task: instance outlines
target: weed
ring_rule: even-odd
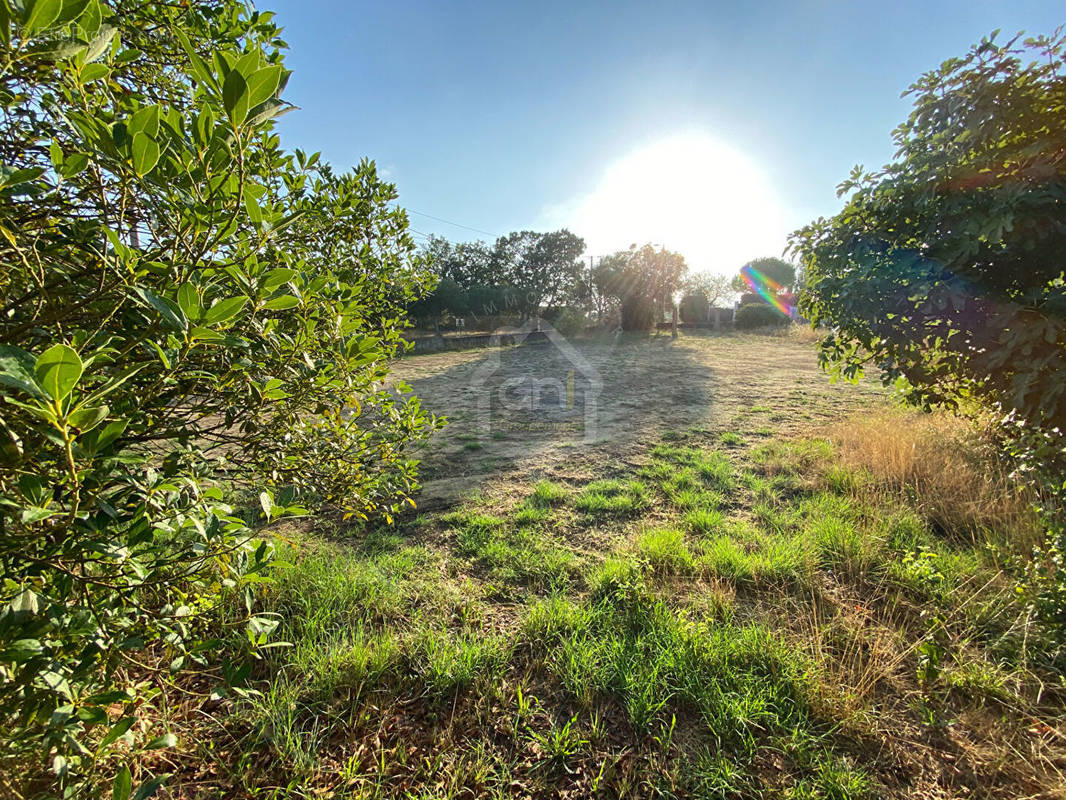
[[[499,675],[510,654],[510,646],[505,638],[473,632],[454,633],[444,630],[424,630],[414,642],[409,658],[412,670],[418,675],[429,695],[439,697],[449,696],[456,691],[470,686],[478,676]]]
[[[965,541],[988,537],[989,532],[1012,532],[1006,543],[1020,553],[1028,553],[1040,540],[1040,526],[1032,510],[1033,498],[1009,478],[1010,466],[995,455],[995,451],[964,421],[946,414],[924,414],[913,412],[870,416],[835,426],[831,434],[838,456],[844,465],[867,474],[872,489],[891,492],[944,532]]]
[[[516,739],[521,728],[529,722],[532,717],[533,710],[540,703],[535,696],[524,693],[523,688],[520,684],[516,689],[516,707],[514,727],[513,732]]]
[[[636,551],[650,566],[654,571],[665,574],[687,573],[692,571],[694,564],[693,556],[685,543],[682,533],[672,528],[646,530],[636,541]]]
[[[569,497],[569,490],[564,485],[546,480],[542,480],[535,483],[534,490],[527,501],[531,507],[548,508],[562,504]]]
[[[721,512],[704,508],[699,508],[688,513],[685,517],[685,521],[691,531],[701,536],[711,535],[719,531],[724,524],[725,518]]]
[[[694,448],[660,444],[653,449],[652,457],[661,464],[675,467],[671,470],[660,467],[665,475],[675,475],[675,481],[682,480],[681,475],[687,481],[692,479],[693,473],[703,484],[720,491],[731,491],[735,483],[731,464],[723,454],[715,452],[707,452]],[[692,488],[675,482],[670,488]]]
[[[456,542],[459,553],[466,556],[480,556],[497,543],[505,521],[498,517],[466,511],[456,511],[442,516],[442,523],[456,529]]]
[[[650,503],[646,489],[643,484],[637,481],[609,480],[593,481],[576,497],[575,506],[578,510],[591,515],[625,516],[633,514],[647,507]]]
[[[847,520],[831,516],[820,516],[808,520],[804,535],[813,545],[820,561],[824,566],[841,572],[853,578],[857,578],[866,573],[882,558],[881,542],[875,539]]]
[[[547,598],[534,601],[527,609],[522,624],[522,631],[527,640],[536,643],[542,643],[559,637],[567,633],[587,626],[589,611],[585,608],[559,594],[554,594]]]
[[[498,517],[465,511],[452,512],[443,516],[442,520],[456,531],[456,550],[461,555],[475,560],[490,570],[493,578],[502,583],[523,583],[535,589],[543,589],[564,585],[569,579],[574,560],[572,552],[557,546],[551,540],[527,526],[545,519],[549,515],[546,509],[527,505],[516,514],[517,530],[508,529],[506,521]]]
[[[721,752],[712,752],[712,748],[702,748],[698,754],[688,763],[689,779],[695,798],[726,798],[744,796],[752,786],[753,776],[742,761]]]
[[[781,731],[804,720],[803,665],[797,654],[760,627],[695,623],[670,611],[661,602],[639,596],[622,597],[616,593],[611,601],[596,604],[580,626],[564,632],[555,643],[547,642],[547,662],[553,670],[569,673],[563,683],[578,684],[595,692],[609,692],[621,701],[636,729],[648,731],[661,711],[673,702],[685,704],[703,717],[708,731],[720,745],[750,744],[752,730]]]
[[[643,573],[639,565],[629,558],[618,556],[609,556],[590,578],[593,598],[597,600],[614,599],[626,599],[643,595],[645,590]]]
[[[515,523],[520,526],[527,526],[536,524],[545,521],[551,517],[551,513],[549,509],[545,507],[531,505],[527,503],[518,509],[515,514],[514,519]]]
[[[577,716],[569,718],[565,724],[559,725],[553,722],[547,731],[542,733],[531,729],[529,733],[531,739],[539,748],[543,754],[539,766],[561,767],[569,760],[578,754],[589,743],[588,739],[583,737],[576,724]]]

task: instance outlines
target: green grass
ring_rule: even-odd
[[[637,554],[648,563],[654,571],[667,574],[688,573],[694,569],[694,559],[685,541],[684,536],[679,530],[671,528],[647,530],[638,537],[635,547]]]
[[[882,550],[879,542],[852,522],[835,517],[827,516],[812,519],[806,527],[805,536],[812,544],[822,566],[837,572],[841,572],[852,578],[856,578],[868,573],[873,566],[880,561]]]
[[[520,526],[529,526],[544,522],[552,517],[550,508],[531,505],[526,505],[516,510],[514,518],[515,522]]]
[[[738,433],[732,432],[722,432],[718,438],[719,444],[726,447],[733,448],[737,448],[742,446],[744,442],[743,438]]]
[[[696,564],[698,568],[737,584],[749,584],[785,583],[802,580],[810,574],[810,559],[800,542],[778,537],[762,537],[755,546],[747,547],[728,535],[719,535],[701,541],[696,549]]]
[[[575,508],[579,511],[596,516],[621,516],[632,515],[650,506],[650,500],[644,484],[634,480],[624,481],[613,479],[590,482],[575,499]]]
[[[546,480],[541,480],[536,483],[532,494],[527,501],[530,505],[540,508],[548,508],[560,505],[566,501],[570,493],[568,488],[564,485]]]
[[[550,512],[545,508],[527,503],[516,511],[513,526],[507,519],[466,510],[452,512],[443,516],[442,521],[453,530],[456,553],[469,559],[487,571],[487,575],[499,591],[505,593],[504,586],[522,587],[543,591],[564,585],[572,579],[577,564],[572,551],[560,545],[538,528],[538,524],[548,519]]]
[[[655,599],[614,594],[608,602],[602,602],[581,613],[568,610],[564,626],[538,610],[533,620],[527,618],[526,629],[542,650],[545,663],[580,702],[584,695],[612,697],[625,709],[630,722],[638,732],[648,733],[668,719],[672,709],[686,707],[701,718],[705,740],[749,758],[755,753],[755,730],[781,735],[794,728],[810,725],[804,664],[799,655],[761,626],[692,623]]]
[[[426,691],[430,697],[442,698],[450,696],[459,690],[469,688],[478,677],[492,678],[500,676],[509,658],[509,641],[505,638],[474,631],[453,632],[446,630],[426,630],[413,643],[409,657],[411,670],[420,677]]]
[[[725,516],[722,512],[700,508],[687,513],[685,517],[685,523],[693,533],[702,536],[709,536],[722,529],[725,523]]]
[[[564,485],[545,480],[540,480],[534,486],[534,490],[516,510],[514,518],[516,524],[520,526],[532,526],[549,521],[552,517],[552,510],[565,503],[570,494],[569,489]]]
[[[481,495],[446,513],[426,511],[398,531],[367,530],[348,542],[292,554],[297,566],[258,588],[255,608],[279,620],[275,639],[290,645],[266,651],[248,683],[263,693],[235,701],[245,754],[227,767],[247,795],[267,754],[281,786],[350,786],[352,796],[385,797],[402,781],[410,797],[596,796],[871,798],[897,792],[893,756],[866,746],[898,729],[936,749],[934,728],[948,719],[960,735],[971,735],[967,713],[993,714],[1012,748],[1044,710],[1031,699],[1055,684],[1054,672],[1030,673],[1043,642],[990,546],[947,538],[905,498],[880,492],[872,476],[837,464],[828,441],[754,441],[746,434],[673,434],[649,449],[641,467],[584,483],[540,480],[500,501]],[[933,759],[923,780],[940,774]]]

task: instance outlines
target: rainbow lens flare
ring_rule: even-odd
[[[786,288],[776,281],[764,275],[756,269],[749,265],[745,265],[741,270],[741,274],[745,282],[752,291],[761,297],[770,305],[784,315],[791,317],[793,312],[793,307],[781,293]]]

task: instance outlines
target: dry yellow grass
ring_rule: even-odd
[[[796,322],[775,332],[777,337],[793,342],[803,344],[809,344],[818,342],[822,340],[826,333],[825,329],[814,329],[808,324],[801,322]]]
[[[1013,549],[1027,554],[1040,540],[1040,529],[1033,507],[1034,496],[1010,478],[1007,466],[984,437],[967,421],[945,413],[897,412],[886,412],[867,418],[855,418],[832,427],[827,434],[842,465],[865,472],[874,488],[895,493],[946,534],[978,541],[1008,542]]]

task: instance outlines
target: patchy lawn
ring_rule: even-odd
[[[295,537],[293,567],[263,589],[260,606],[281,616],[278,638],[291,644],[255,666],[244,690],[213,700],[194,695],[173,704],[171,726],[181,741],[169,789],[175,796],[372,797],[1052,797],[1061,787],[1066,755],[1061,668],[1013,591],[1035,529],[1027,511],[961,422],[896,411],[875,384],[833,385],[818,371],[811,345],[786,338],[752,335],[627,338],[580,347],[603,381],[594,442],[571,430],[506,431],[506,412],[486,435],[473,411],[482,385],[470,384],[486,351],[421,356],[400,362],[397,376],[411,383],[429,409],[453,420],[426,448],[427,490],[420,511],[391,529],[363,532],[321,519]],[[567,371],[558,351],[541,346],[505,351],[496,379]],[[944,453],[958,455],[945,476]]]

